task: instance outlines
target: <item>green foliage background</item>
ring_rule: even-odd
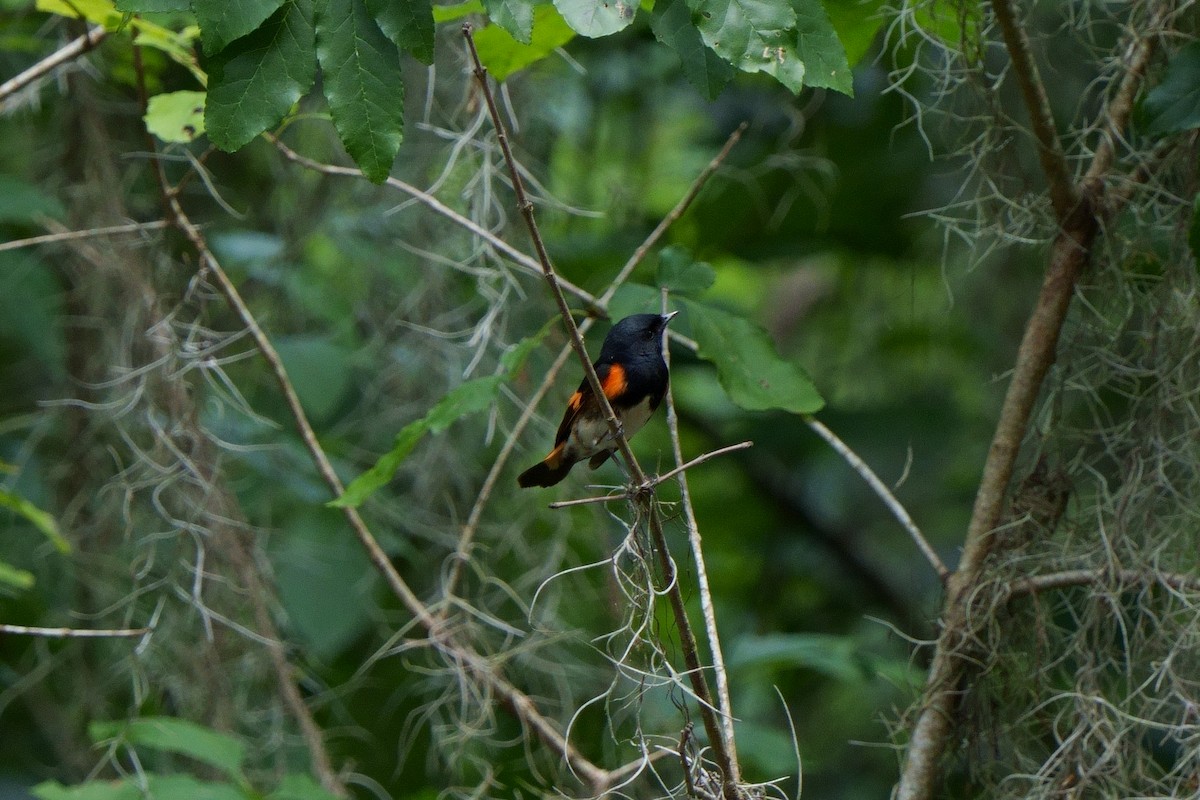
[[[663,2],[597,14],[595,3],[469,2],[455,6],[373,0],[217,2],[9,3],[0,24],[0,75],[11,76],[81,29],[74,12],[114,30],[80,68],[7,101],[0,120],[0,229],[6,239],[162,218],[144,131],[148,122],[172,182],[204,163],[179,196],[276,345],[322,443],[347,481],[399,443],[404,449],[372,495],[354,498],[419,596],[434,598],[484,477],[564,337],[542,282],[382,182],[390,175],[422,188],[523,251],[527,244],[465,56],[459,23],[474,20],[479,51],[497,78],[552,258],[564,277],[597,294],[742,121],[749,127],[725,164],[612,303],[613,317],[656,308],[658,271],[700,271],[677,325],[707,356],[766,331],[756,350],[802,368],[828,405],[818,415],[888,482],[948,563],[960,544],[1004,383],[1042,268],[1041,246],[992,250],[985,236],[953,237],[928,211],[952,217],[978,166],[953,126],[927,127],[912,111],[936,96],[921,49],[882,30],[897,15],[879,2]],[[448,789],[505,798],[577,791],[556,759],[520,744],[521,727],[502,712],[453,700],[454,676],[412,644],[408,616],[369,567],[309,461],[271,378],[176,233],[150,230],[0,253],[0,563],[0,622],[25,625],[156,628],[147,640],[0,640],[0,799],[43,785],[41,797],[132,796],[136,784],[94,781],[151,771],[163,796],[319,797],[301,740],[280,707],[239,575],[258,574],[308,702],[360,797],[431,798]],[[897,775],[891,725],[920,689],[926,664],[904,637],[929,638],[940,598],[938,579],[867,486],[793,414],[727,389],[738,379],[679,349],[671,371],[686,456],[748,438],[756,445],[690,472],[729,667],[740,754],[749,778],[796,790],[793,723],[809,797],[886,797]],[[607,567],[550,577],[610,557],[625,530],[597,507],[548,512],[544,504],[621,480],[613,465],[547,492],[517,491],[514,475],[546,450],[579,367],[568,364],[490,499],[461,595],[470,602],[462,624],[561,722],[585,755],[609,766],[629,761],[632,726],[678,738],[682,697],[624,686],[623,700],[579,708],[615,681],[609,659],[628,613]],[[1163,135],[1196,127],[1193,44],[1143,106],[1146,130]],[[1083,56],[1061,62],[1051,103],[1066,120],[1096,67]],[[371,181],[308,171],[285,160],[263,131],[318,162],[355,163]],[[647,468],[668,468],[670,443],[659,418],[633,444]],[[150,116],[143,122],[130,36],[141,37]],[[959,33],[959,15],[922,8],[928,30]],[[1036,184],[1036,163],[1013,156],[1007,180]],[[651,621],[677,657],[666,616]],[[668,527],[686,565],[682,521]]]

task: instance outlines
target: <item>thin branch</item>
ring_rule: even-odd
[[[518,208],[528,228],[543,275],[560,312],[572,346],[584,370],[586,379],[599,405],[613,438],[631,473],[634,483],[641,484],[645,482],[645,475],[627,441],[622,427],[602,386],[563,292],[561,280],[554,269],[536,223],[533,204],[528,198],[509,144],[507,132],[476,50],[470,23],[464,23],[462,30],[474,66],[473,73],[480,87],[489,111],[497,137],[508,168]]]
[[[667,422],[676,468],[655,480],[661,481],[677,475],[696,576],[701,605],[717,689],[721,726],[731,774],[727,776],[727,782],[740,783],[741,778],[734,733],[734,718],[729,688],[728,676],[721,648],[713,600],[702,549],[702,541],[691,498],[686,473],[687,469],[721,454],[749,448],[753,442],[747,441],[704,454],[684,464],[679,433],[678,417],[673,400],[673,391],[668,383],[666,398]],[[663,314],[667,312],[668,290],[664,287],[661,292]],[[670,355],[664,336],[663,351],[669,369]]]
[[[1114,161],[1116,132],[1111,132],[1099,146],[1086,176],[1072,196],[1078,198],[1060,218],[1061,231],[1053,243],[1044,280],[1021,342],[984,467],[958,570],[948,579],[942,624],[926,683],[923,704],[911,734],[896,794],[897,800],[928,800],[935,796],[940,762],[953,736],[955,709],[963,676],[971,659],[961,651],[970,634],[967,607],[973,588],[977,586],[996,537],[990,534],[1000,523],[1008,487],[1031,414],[1046,375],[1055,358],[1058,341],[1078,279],[1091,259],[1105,209],[1104,195],[1106,172]],[[1154,27],[1136,32],[1136,42],[1128,48],[1128,63],[1119,89],[1101,113],[1115,125],[1124,125],[1161,31]],[[1028,58],[1028,44],[1018,24],[1014,34],[1005,33],[1014,65],[1019,71]],[[1025,92],[1025,100],[1034,119],[1040,117],[1039,98]],[[1043,163],[1052,190],[1058,179],[1042,148]],[[996,0],[998,15],[1002,7],[1014,26],[1008,0]],[[1158,7],[1155,20],[1165,20],[1165,4]],[[1022,76],[1023,84],[1037,77]],[[1055,200],[1055,209],[1058,214],[1061,200]]]
[[[74,40],[12,78],[0,85],[0,114],[6,109],[4,102],[6,98],[60,66],[69,62],[89,51],[105,38],[107,32],[103,26],[95,26]]]
[[[1125,584],[1142,584],[1147,585],[1160,584],[1182,591],[1200,592],[1200,577],[1177,573],[1162,573],[1144,570],[1130,569],[1111,570],[1102,568],[1071,570],[1035,576],[1013,582],[1007,589],[1007,598],[1013,598],[1045,591],[1084,585],[1102,584],[1111,580]]]
[[[824,424],[811,417],[805,417],[805,423],[844,459],[853,470],[858,473],[910,535],[918,549],[930,564],[943,582],[949,577],[950,572],[903,506],[889,489],[874,472],[858,455]]]
[[[15,250],[23,248],[110,235],[130,233],[135,233],[167,227],[171,224],[164,220],[154,220],[142,223],[133,223],[83,230],[58,232],[4,242],[0,242],[0,252]]]
[[[600,406],[606,422],[631,474],[631,485],[640,487],[646,484],[646,476],[631,449],[613,409],[604,392],[573,318],[541,237],[533,212],[533,205],[527,198],[508,140],[508,136],[475,47],[470,22],[461,28],[474,66],[473,72],[482,92],[509,170],[518,207],[527,225],[547,284],[558,307],[573,348],[584,369],[586,378]],[[653,547],[660,562],[665,590],[670,601],[688,673],[715,759],[722,771],[723,791],[727,800],[737,800],[743,796],[736,779],[739,772],[725,744],[723,732],[716,718],[709,688],[700,660],[694,632],[687,617],[685,601],[678,583],[651,488],[637,493],[637,502],[647,519]]]
[[[1037,144],[1038,155],[1047,181],[1052,204],[1059,222],[1064,222],[1077,204],[1077,198],[1065,157],[1057,132],[1049,100],[1035,61],[1025,29],[1016,18],[1013,0],[992,0],[992,7],[1017,77]]]
[[[487,475],[460,535],[460,540],[452,559],[443,590],[444,597],[450,597],[456,590],[463,563],[468,558],[483,510],[524,429],[532,419],[540,403],[550,389],[572,350],[569,344],[562,348],[538,388],[529,399]],[[659,223],[625,263],[602,294],[596,299],[595,306],[606,313],[608,304],[618,289],[672,225],[688,208],[707,181],[725,159],[741,137],[746,127],[744,122],[726,141],[723,147],[694,180],[685,194]],[[697,346],[694,341],[686,337],[673,336],[694,351]],[[580,333],[585,333],[594,323],[590,317],[580,324]]]
[[[539,262],[506,242],[495,234],[447,206],[435,197],[397,178],[388,176],[384,184],[406,194],[487,242],[491,246],[503,253],[530,274],[541,276],[543,271]],[[360,169],[322,163],[297,153],[272,134],[264,134],[288,160],[314,171],[335,176],[362,178],[363,174]],[[581,300],[592,310],[600,308],[597,296],[559,276],[558,285]]]
[[[139,637],[150,633],[153,629],[148,627],[124,629],[79,629],[63,627],[34,627],[0,623],[0,634],[25,635],[46,638],[126,638]]]

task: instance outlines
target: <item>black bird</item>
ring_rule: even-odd
[[[630,437],[641,429],[663,400],[668,384],[668,370],[662,354],[662,332],[676,312],[665,315],[641,314],[629,316],[616,323],[605,338],[599,359],[593,363],[602,388],[621,424],[625,437]],[[571,397],[555,438],[555,446],[542,461],[520,474],[517,481],[521,487],[551,487],[564,479],[575,463],[588,458],[590,468],[595,469],[607,460],[617,448],[597,399],[586,377]]]

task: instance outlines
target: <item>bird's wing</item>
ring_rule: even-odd
[[[556,434],[555,441],[556,445],[566,441],[579,416],[587,411],[598,411],[594,395],[591,386],[585,377],[568,401],[567,408]],[[627,387],[625,369],[617,364],[597,364],[595,368],[604,393],[611,402],[622,395]]]

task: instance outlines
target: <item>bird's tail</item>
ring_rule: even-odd
[[[564,479],[576,462],[563,458],[564,442],[555,447],[545,459],[522,473],[518,477],[518,483],[520,487],[526,488],[535,486],[548,487],[555,485]]]

